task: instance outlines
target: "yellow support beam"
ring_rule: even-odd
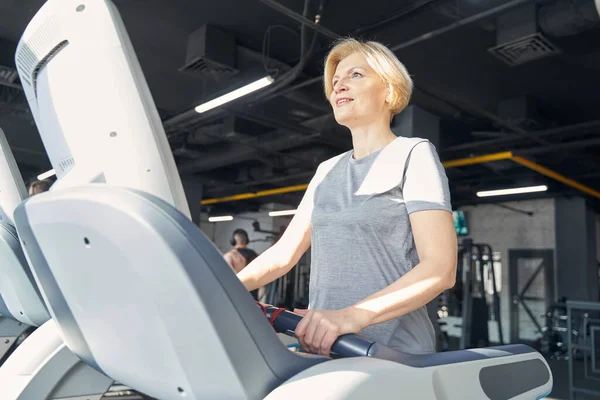
[[[453,160],[443,162],[444,168],[451,168],[479,164],[503,160],[511,160],[519,164],[574,188],[597,198],[600,198],[600,192],[566,177],[558,173],[533,162],[521,156],[514,156],[512,152],[503,152]],[[219,203],[243,200],[292,192],[305,191],[309,184],[303,184],[301,185],[292,186],[256,192],[245,193],[226,197],[206,199],[201,202],[202,205],[207,205]]]
[[[600,198],[600,192],[593,189],[589,187],[564,176],[558,173],[540,165],[529,160],[523,157],[517,156],[513,156],[512,160],[517,163],[558,181],[597,198]]]
[[[246,193],[225,197],[206,199],[201,202],[202,205],[207,205],[226,202],[236,201],[268,196],[306,190],[308,184],[299,185],[274,189],[256,192]]]
[[[503,152],[499,153],[496,153],[485,155],[453,160],[443,162],[443,166],[447,168],[457,167],[478,164],[496,161],[503,160],[511,159],[513,157],[512,152]]]

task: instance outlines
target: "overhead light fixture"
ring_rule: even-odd
[[[37,176],[38,181],[39,180],[43,180],[46,179],[55,175],[55,170],[53,169],[50,170],[45,172]]]
[[[293,209],[295,210],[291,210],[273,211],[269,212],[269,216],[272,217],[284,216],[295,215],[295,214],[297,210]]]
[[[271,76],[267,76],[258,80],[212,100],[202,104],[196,107],[195,110],[198,113],[203,113],[209,110],[217,107],[253,92],[272,84],[274,80]]]
[[[233,216],[219,216],[217,217],[209,217],[209,222],[222,222],[229,221],[233,220]]]
[[[537,192],[542,192],[547,190],[549,188],[545,185],[538,186],[533,186],[517,188],[505,189],[498,190],[484,191],[477,192],[477,197],[484,197],[497,196],[519,194]]]

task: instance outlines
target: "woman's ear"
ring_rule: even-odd
[[[387,93],[385,101],[388,103],[391,103],[393,98],[393,89],[390,83],[389,85],[388,83],[387,88]]]

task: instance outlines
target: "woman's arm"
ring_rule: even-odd
[[[306,212],[295,214],[290,224],[279,241],[260,255],[244,268],[237,276],[249,291],[259,288],[275,280],[288,273],[310,246],[311,241],[310,232],[310,220]]]
[[[410,215],[410,219],[415,243],[420,261],[414,268],[394,283],[383,290],[372,295],[350,308],[358,314],[362,315],[358,318],[367,326],[388,321],[411,312],[427,304],[435,298],[442,292],[454,286],[456,278],[458,244],[452,214],[444,210],[419,211]]]
[[[427,304],[445,290],[452,287],[455,281],[457,262],[457,241],[452,214],[445,210],[429,210],[412,213],[410,219],[415,243],[420,261],[414,268],[391,285],[348,308],[340,310],[324,310],[308,311],[296,329],[296,337],[305,348],[320,354],[329,355],[330,349],[338,336],[349,333],[358,333],[368,326],[385,322],[413,311]]]
[[[289,272],[296,264],[310,246],[311,242],[311,218],[313,207],[314,186],[317,181],[313,178],[299,205],[295,215],[279,241],[256,258],[241,271],[237,275],[238,277],[248,290],[253,290],[261,287],[279,278]]]

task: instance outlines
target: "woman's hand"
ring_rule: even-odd
[[[357,334],[368,325],[365,314],[358,310],[349,308],[340,310],[303,310],[295,309],[293,312],[304,316],[297,326],[295,331],[295,335],[302,347],[309,351],[326,356],[330,355],[331,347],[337,338],[342,335],[352,333]]]

